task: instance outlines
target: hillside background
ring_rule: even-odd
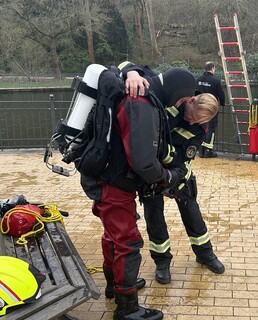
[[[58,78],[71,74],[83,74],[86,68],[90,63],[111,64],[118,64],[124,60],[128,60],[140,64],[147,64],[159,72],[175,65],[185,67],[198,74],[202,69],[205,61],[214,59],[219,65],[218,71],[222,74],[217,37],[214,21],[214,13],[218,14],[221,26],[233,26],[233,14],[237,13],[243,47],[246,53],[247,69],[252,80],[257,80],[258,66],[258,21],[257,16],[258,4],[256,0],[106,0],[0,0],[0,76],[20,75],[26,79],[30,79],[36,75],[49,75]],[[228,34],[228,42],[232,35]]]

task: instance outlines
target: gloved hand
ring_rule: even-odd
[[[176,197],[179,192],[177,185],[176,187],[172,188],[174,187],[170,188],[163,188],[163,190],[161,192],[162,195],[167,197],[172,198],[170,199],[176,198]]]
[[[185,169],[179,168],[176,168],[172,169],[168,169],[168,178],[166,183],[162,185],[163,187],[160,193],[167,197],[171,198],[175,198],[177,193],[178,193],[178,187],[183,180],[187,172],[187,170]]]
[[[173,189],[173,187],[174,187],[179,184],[180,180],[182,180],[186,174],[187,172],[187,170],[182,168],[175,168],[171,169],[167,169],[167,178],[165,182],[161,185],[166,188]]]

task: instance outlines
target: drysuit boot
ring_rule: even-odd
[[[117,304],[117,308],[114,312],[113,320],[159,320],[163,319],[163,314],[161,311],[153,309],[149,309],[139,306],[138,301],[138,296],[137,291],[132,293],[128,295],[126,295],[115,293],[115,303]]]
[[[107,284],[105,290],[105,294],[106,298],[114,298],[114,279],[112,270],[103,266],[103,269],[104,275],[106,279]],[[136,284],[137,291],[143,288],[146,284],[146,283],[145,279],[141,278],[138,278]]]

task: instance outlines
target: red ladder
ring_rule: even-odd
[[[225,26],[221,27],[219,24],[218,15],[214,15],[215,24],[219,46],[219,54],[221,57],[228,97],[232,113],[234,125],[236,132],[237,141],[240,145],[242,150],[243,143],[242,142],[242,137],[248,135],[249,127],[248,115],[250,111],[250,107],[252,103],[252,97],[249,82],[245,59],[245,51],[243,50],[238,21],[236,12],[233,14],[234,26],[229,27]],[[223,36],[235,41],[227,41],[223,42],[221,30],[223,32]],[[241,114],[241,121],[238,119]],[[239,103],[243,104],[240,107]],[[227,63],[229,67],[228,69]]]

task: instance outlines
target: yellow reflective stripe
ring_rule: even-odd
[[[184,128],[177,127],[173,129],[173,132],[177,132],[180,135],[184,137],[184,138],[189,140],[190,139],[196,136],[189,131],[184,129]]]
[[[211,139],[209,143],[207,142],[203,142],[202,145],[203,146],[210,149],[213,149],[214,145],[215,134],[213,132],[211,138]]]
[[[185,162],[185,166],[187,170],[187,173],[184,178],[188,181],[191,176],[192,172],[191,163],[187,162]],[[181,183],[178,187],[178,190],[181,190],[185,185],[185,183]]]
[[[172,107],[166,107],[166,111],[172,115],[174,117],[176,117],[179,113],[178,109],[174,106],[170,106]]]
[[[149,244],[149,250],[159,253],[165,253],[170,247],[170,239],[167,239],[164,243],[160,244],[155,244],[154,242],[150,241]]]
[[[126,65],[131,64],[131,62],[130,61],[126,61],[124,63],[123,61],[120,65],[119,63],[118,67],[121,71]]]
[[[199,237],[189,237],[191,245],[195,245],[199,246],[204,244],[208,242],[210,240],[208,232],[205,233],[205,234]]]
[[[257,103],[253,103],[251,106],[251,108],[249,114],[249,128],[255,125],[258,125],[258,107]]]
[[[168,150],[167,155],[163,160],[162,162],[165,164],[168,164],[172,162],[174,158],[175,157],[171,156],[171,152],[174,152],[175,151],[175,147],[173,146],[171,147],[168,143],[167,147],[168,145]]]

